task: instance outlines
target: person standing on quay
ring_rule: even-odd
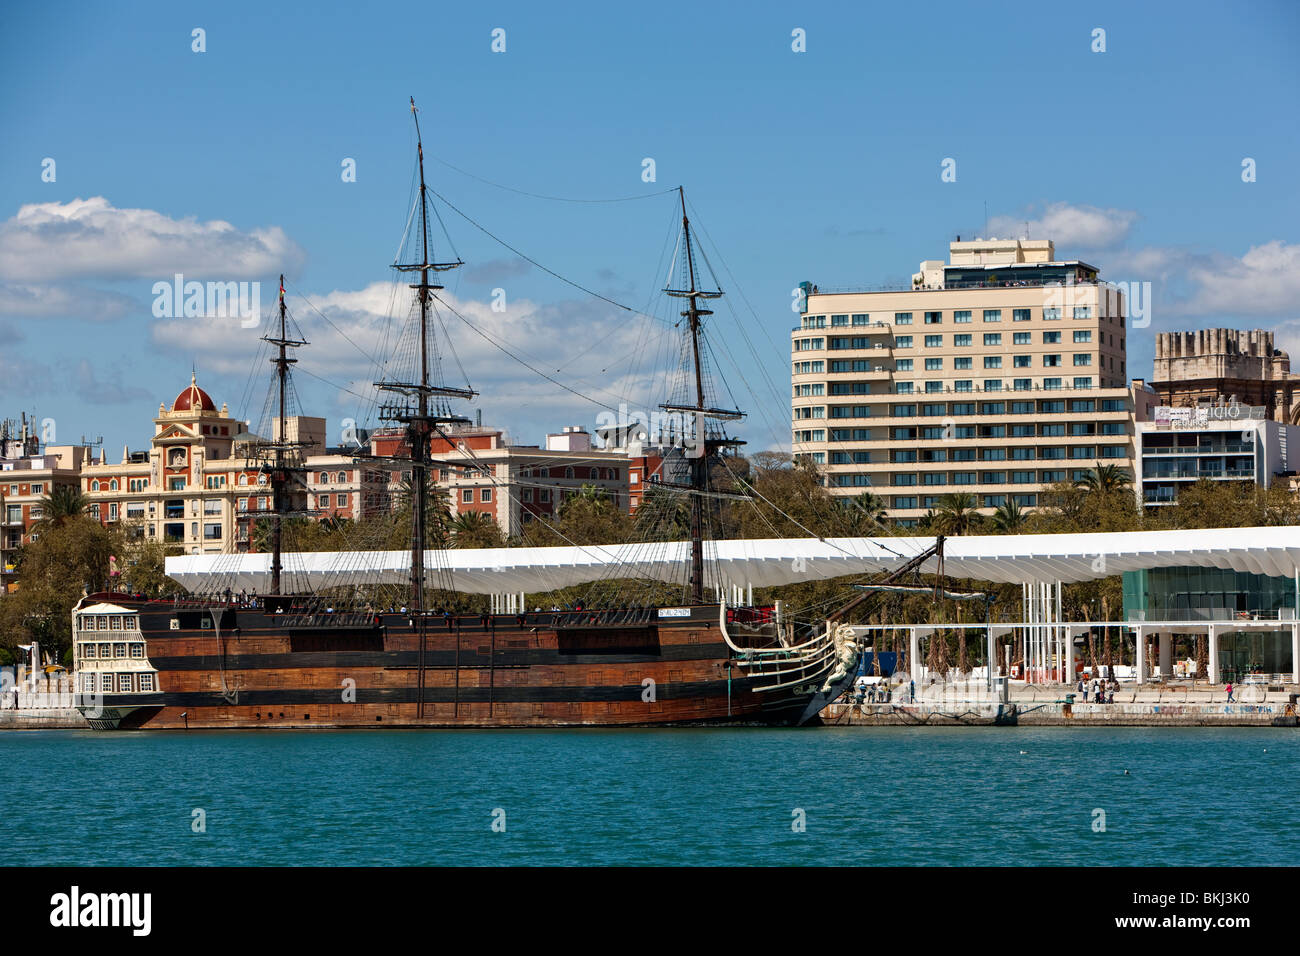
[[[1230,681],[1226,686],[1227,696],[1227,702],[1230,703],[1234,702],[1233,690],[1233,686]]]

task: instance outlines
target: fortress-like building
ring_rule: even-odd
[[[1289,353],[1276,348],[1272,331],[1211,328],[1191,331],[1161,333],[1157,336],[1152,385],[1160,398],[1160,404],[1175,407],[1233,404],[1263,406],[1271,420],[1300,425],[1300,408],[1296,407],[1299,378],[1291,374]]]

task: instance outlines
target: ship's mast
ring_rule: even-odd
[[[419,308],[418,348],[419,352],[418,381],[408,382],[385,381],[376,383],[379,389],[399,394],[402,398],[382,404],[378,413],[382,419],[403,424],[409,452],[412,511],[410,578],[410,609],[419,637],[417,688],[417,717],[424,717],[427,626],[425,610],[428,485],[432,435],[443,434],[442,425],[468,423],[466,417],[449,414],[447,408],[433,408],[435,398],[472,398],[476,393],[470,390],[431,384],[428,321],[433,293],[444,286],[430,281],[430,274],[455,268],[463,264],[459,261],[438,263],[431,261],[429,245],[428,194],[424,173],[422,138],[413,96],[409,102],[416,129],[419,176],[420,234],[419,262],[394,264],[399,272],[419,272],[419,283],[409,286],[417,292]]]
[[[378,388],[404,395],[404,401],[382,404],[380,411],[381,418],[403,424],[410,454],[412,508],[410,584],[410,607],[414,615],[423,615],[426,583],[425,552],[427,545],[429,467],[431,460],[431,440],[443,425],[469,423],[467,418],[433,407],[435,397],[473,398],[473,390],[431,384],[429,313],[434,292],[444,287],[430,280],[431,274],[459,267],[462,262],[433,262],[429,255],[428,189],[425,183],[422,140],[414,98],[410,101],[416,130],[419,177],[419,262],[395,264],[397,271],[418,272],[420,281],[410,286],[417,294],[419,309],[418,347],[419,351],[418,380],[413,382],[378,382]]]
[[[278,410],[275,436],[271,446],[272,534],[271,581],[270,594],[281,595],[282,557],[282,518],[287,508],[286,495],[289,468],[297,462],[290,462],[287,452],[298,447],[298,442],[289,442],[287,434],[287,395],[290,366],[298,361],[288,356],[288,349],[307,344],[304,340],[288,339],[284,279],[281,273],[279,296],[279,337],[265,336],[264,340],[278,348],[277,355],[271,359],[276,368],[278,395]]]
[[[694,422],[694,446],[688,453],[690,460],[689,484],[691,491],[691,551],[689,571],[690,601],[695,604],[704,604],[704,572],[705,494],[708,489],[708,469],[713,453],[725,446],[738,445],[742,442],[722,437],[709,437],[706,427],[706,419],[737,420],[744,415],[739,411],[710,407],[707,403],[700,346],[703,316],[712,315],[712,310],[700,307],[700,300],[721,298],[721,291],[706,291],[698,288],[689,219],[687,214],[683,187],[678,187],[682,216],[683,240],[688,288],[665,290],[668,295],[688,299],[688,308],[680,314],[687,319],[694,383],[695,404],[687,405],[664,404],[662,408],[691,415]]]

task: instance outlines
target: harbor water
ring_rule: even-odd
[[[1014,865],[1283,865],[1292,863],[1300,826],[1294,807],[1300,731],[1278,728],[823,728],[795,730],[741,729],[175,733],[12,732],[0,736],[0,785],[7,807],[5,862],[20,865]]]

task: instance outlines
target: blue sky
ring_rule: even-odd
[[[637,309],[653,303],[676,201],[662,190],[683,183],[736,314],[719,310],[716,341],[735,358],[726,376],[738,401],[756,413],[745,436],[758,448],[788,439],[789,291],[803,278],[829,288],[904,283],[922,258],[944,258],[951,238],[1012,230],[1057,240],[1058,256],[1093,261],[1108,279],[1153,282],[1152,325],[1129,336],[1130,375],[1149,374],[1155,332],[1216,325],[1277,329],[1281,345],[1300,351],[1300,133],[1300,5],[1288,2],[1025,5],[1020,3],[903,5],[541,4],[54,4],[7,6],[0,18],[0,397],[0,417],[53,417],[60,443],[102,434],[110,454],[147,445],[159,401],[171,401],[197,366],[200,385],[242,417],[257,419],[262,392],[247,385],[260,333],[202,318],[155,319],[152,286],[179,271],[198,281],[261,281],[263,309],[272,307],[278,271],[290,277],[291,306],[313,344],[302,356],[299,388],[307,411],[329,418],[331,440],[360,405],[345,385],[370,381],[392,262],[406,218],[414,140],[406,98],[419,102],[431,185],[481,224],[554,271]],[[467,265],[448,282],[449,300],[533,363],[591,395],[653,407],[661,327],[588,297],[523,262],[452,212],[445,212],[449,234]],[[594,424],[601,408],[545,383],[452,319],[453,343],[487,420],[530,442],[566,423]],[[580,199],[647,196],[623,203],[548,202],[491,186],[444,165],[527,192]],[[957,182],[941,182],[940,163],[955,158]],[[494,288],[505,289],[506,313],[489,309]],[[806,53],[791,51],[793,29],[806,30]],[[1257,181],[1242,182],[1243,158],[1256,160]],[[642,182],[643,158],[655,159],[656,183]],[[505,29],[506,52],[492,52],[492,29]],[[356,182],[341,180],[343,159],[356,160]],[[1106,52],[1092,52],[1094,28],[1105,29]],[[192,29],[205,30],[206,52],[193,52]],[[41,181],[44,159],[55,160],[55,181]]]

